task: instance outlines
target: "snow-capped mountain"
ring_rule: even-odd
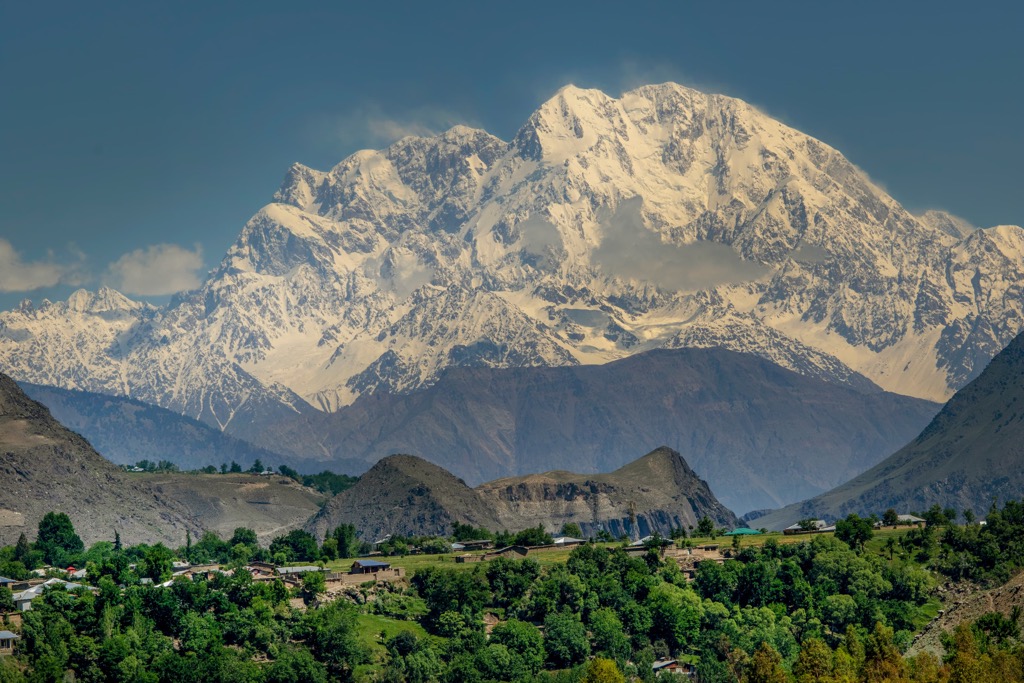
[[[345,407],[359,395],[381,389],[402,393],[432,383],[448,366],[473,365],[520,367],[603,363],[654,348],[715,347],[753,353],[801,373],[862,387],[865,376],[889,391],[941,401],[970,379],[1021,329],[1024,318],[1024,231],[1017,227],[978,229],[943,213],[912,216],[837,151],[736,99],[666,84],[639,88],[616,99],[596,90],[565,87],[536,111],[510,142],[461,125],[433,138],[407,137],[381,151],[359,151],[326,173],[295,164],[271,203],[257,212],[204,285],[160,309],[130,301],[114,291],[77,292],[66,302],[28,305],[0,315],[0,367],[19,380],[130,396],[173,409],[244,436],[256,415]]]

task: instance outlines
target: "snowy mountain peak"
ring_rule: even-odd
[[[95,314],[104,313],[133,312],[148,307],[148,304],[133,301],[114,289],[106,287],[100,287],[96,292],[80,289],[72,293],[67,300],[67,309],[74,312]]]
[[[654,348],[717,347],[757,354],[787,368],[864,389],[864,376],[889,390],[940,401],[973,376],[1020,329],[1024,314],[1024,245],[1019,227],[976,230],[946,214],[911,215],[837,151],[738,100],[669,83],[636,88],[618,97],[567,85],[536,109],[510,143],[477,129],[459,125],[433,137],[405,137],[383,150],[360,150],[325,172],[294,164],[270,204],[255,213],[203,287],[155,311],[112,292],[76,293],[68,304],[0,314],[0,362],[20,380],[132,395],[224,427],[264,410],[335,409],[370,391],[409,391],[432,383],[446,368],[462,365],[501,367],[604,363]],[[125,311],[109,320],[85,312]]]

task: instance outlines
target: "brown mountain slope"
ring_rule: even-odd
[[[903,511],[926,509],[934,504],[959,510],[970,509],[983,516],[994,500],[1020,499],[1024,494],[1024,335],[1020,335],[996,356],[980,376],[954,395],[930,424],[916,439],[882,462],[841,486],[811,499],[767,514],[755,522],[759,527],[780,528],[806,517],[841,517],[853,511],[859,514],[880,513],[890,507]]]
[[[641,536],[657,531],[666,535],[673,527],[694,525],[705,513],[721,525],[734,526],[737,517],[718,501],[705,482],[699,479],[677,452],[663,447],[611,473],[594,475],[554,472],[493,481],[473,489],[443,469],[415,456],[397,455],[382,459],[352,488],[337,495],[305,527],[320,538],[340,523],[354,524],[364,539],[376,539],[388,533],[406,535],[449,534],[454,521],[495,530],[516,531],[539,525],[556,532],[565,522],[577,522],[587,536],[605,528],[615,535]]]
[[[162,542],[176,545],[184,543],[186,528],[197,534],[199,526],[186,509],[169,497],[140,482],[133,481],[117,467],[98,454],[85,439],[67,429],[53,418],[44,406],[28,398],[13,380],[0,372],[0,544],[14,543],[22,532],[33,539],[39,520],[49,511],[67,512],[86,545],[104,539],[112,540],[116,529],[125,543]]]
[[[301,527],[318,511],[328,496],[281,475],[267,476],[248,474],[140,473],[129,475],[133,480],[140,481],[158,493],[179,503],[201,522],[204,529],[215,531],[223,538],[230,538],[235,528],[246,527],[255,531],[260,541],[266,544],[275,537]]]
[[[705,481],[699,479],[680,454],[666,447],[662,447],[611,473],[590,475],[558,471],[515,478],[506,478],[483,484],[475,489],[496,512],[504,528],[524,528],[541,524],[550,529],[557,529],[567,522],[576,522],[587,537],[604,528],[617,537],[622,535],[640,537],[656,532],[667,535],[672,528],[693,526],[706,514],[720,526],[733,527],[737,522],[735,515],[717,500]]]
[[[365,473],[353,487],[336,495],[306,525],[307,530],[321,539],[339,524],[353,524],[362,534],[362,539],[371,541],[387,534],[414,535],[448,535],[453,521],[493,529],[500,528],[497,517],[478,495],[461,480],[442,468],[415,456],[407,455],[392,455],[381,460]]]

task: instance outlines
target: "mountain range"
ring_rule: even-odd
[[[433,386],[402,395],[380,392],[367,395],[333,414],[315,413],[271,424],[259,440],[278,452],[324,458],[322,465],[338,471],[361,459],[365,467],[391,453],[416,453],[475,485],[487,480],[554,469],[591,473],[609,472],[634,459],[637,452],[665,445],[679,451],[702,477],[707,479],[725,505],[739,512],[782,505],[816,495],[860,473],[912,439],[939,409],[936,404],[880,391],[862,378],[857,390],[793,372],[755,356],[718,349],[654,350],[607,364],[553,368],[454,368],[442,374]]]
[[[169,409],[265,447],[271,425],[312,422],[373,396],[406,395],[435,386],[453,368],[520,369],[602,365],[657,349],[720,348],[750,354],[800,374],[867,393],[875,388],[939,402],[972,379],[1021,329],[1024,318],[1024,231],[1012,225],[981,229],[939,211],[913,216],[839,152],[737,100],[670,84],[640,87],[616,97],[567,85],[536,110],[510,141],[461,125],[434,137],[405,137],[382,151],[360,150],[326,172],[294,164],[271,203],[259,210],[202,285],[157,308],[108,289],[75,292],[67,301],[24,305],[0,315],[0,367],[20,381],[129,397]],[[772,463],[781,472],[801,472],[801,463],[785,460]],[[522,464],[506,459],[504,473],[526,473]],[[770,505],[794,499],[765,492]],[[383,425],[390,417],[376,414],[366,420]],[[466,475],[487,469],[467,463]],[[431,459],[450,444],[438,442]]]
[[[755,524],[771,528],[781,528],[804,518],[839,518],[851,513],[880,515],[890,507],[902,512],[923,511],[936,504],[944,509],[971,510],[981,519],[995,501],[1001,504],[1024,497],[1024,335],[1020,335],[995,357],[981,375],[955,394],[919,436],[903,448],[857,477],[825,493],[758,518]]]

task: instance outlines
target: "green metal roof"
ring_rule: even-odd
[[[722,535],[725,536],[750,535],[759,535],[762,533],[760,531],[748,528],[737,528],[733,530]]]

